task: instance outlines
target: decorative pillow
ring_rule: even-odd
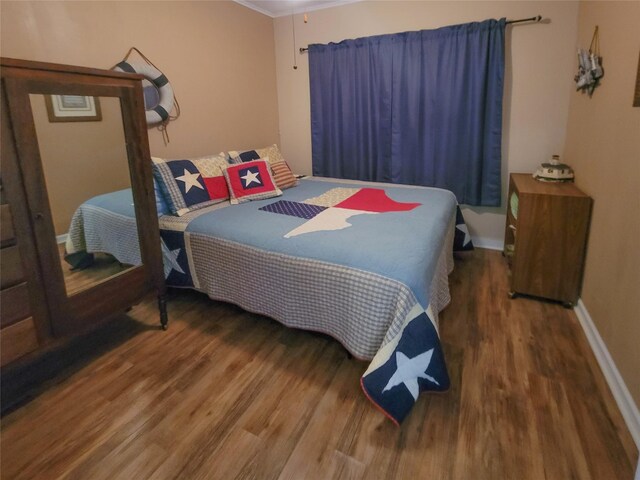
[[[278,188],[284,189],[296,186],[298,182],[280,152],[277,145],[275,144],[268,147],[241,152],[231,151],[229,153],[230,162],[236,164],[250,161],[258,159],[264,159],[268,161],[271,167],[275,182]]]
[[[271,168],[276,185],[282,190],[293,187],[298,185],[298,181],[292,172],[286,161],[283,160],[278,162],[270,162]]]
[[[267,161],[260,159],[239,164],[231,165],[223,172],[230,192],[230,203],[237,204],[252,200],[257,200],[266,199],[282,195],[281,190],[277,188],[270,171]]]
[[[262,158],[269,157],[269,162],[272,164],[279,162],[284,161],[284,159],[276,143],[271,146],[255,150]]]
[[[224,171],[228,165],[225,154],[221,153],[214,156],[202,157],[194,159],[168,160],[152,157],[154,177],[157,181],[166,201],[168,209],[179,217],[191,211],[221,202],[229,198],[229,194],[224,175]]]
[[[248,150],[243,152],[233,151],[228,151],[228,162],[231,164],[237,164],[250,161],[257,160],[261,158],[257,151],[258,150]]]
[[[153,181],[154,187],[155,199],[158,217],[164,215],[171,213],[167,205],[156,179],[154,177]]]
[[[229,161],[234,164],[246,162],[263,158],[269,157],[269,163],[271,164],[282,161],[284,160],[276,144],[262,148],[240,152],[236,151],[229,151]]]

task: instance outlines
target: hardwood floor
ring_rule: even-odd
[[[459,259],[451,279],[453,303],[441,314],[440,329],[453,387],[445,394],[422,396],[401,428],[395,427],[368,402],[358,384],[367,364],[347,358],[346,352],[333,340],[322,335],[288,329],[273,321],[189,291],[173,291],[169,303],[170,322],[168,332],[159,331],[154,299],[135,307],[130,313],[41,362],[49,378],[33,391],[34,398],[1,419],[2,479],[80,478],[85,479],[251,479],[431,479],[632,479],[638,453],[573,312],[558,305],[524,298],[509,301],[505,262],[498,252],[478,250]]]

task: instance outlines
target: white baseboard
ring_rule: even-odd
[[[603,340],[599,333],[581,298],[574,309],[580,323],[585,332],[586,336],[625,421],[638,449],[640,450],[640,413]]]
[[[504,247],[504,240],[498,240],[490,238],[478,237],[472,236],[472,240],[474,245],[474,247],[487,249],[494,250],[502,251]]]
[[[65,244],[68,236],[68,234],[61,234],[56,237],[57,244]]]

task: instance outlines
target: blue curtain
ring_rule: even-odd
[[[501,198],[501,153],[505,18],[452,26],[431,30],[368,37],[323,45],[309,45],[313,174],[319,176],[431,186],[449,189],[455,193],[460,204],[499,206]]]

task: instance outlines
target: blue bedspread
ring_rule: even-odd
[[[335,337],[357,357],[372,360],[361,380],[363,391],[396,423],[403,421],[422,390],[444,391],[450,386],[437,329],[437,310],[445,306],[436,301],[437,273],[442,271],[443,255],[450,254],[454,232],[459,249],[470,248],[469,237],[453,194],[445,190],[310,179],[300,181],[300,186],[285,191],[283,196],[234,206],[220,205],[192,212],[184,217],[163,216],[160,220],[167,284],[198,289],[217,299],[233,302],[249,310],[273,317],[286,325],[325,332]],[[97,251],[86,240],[101,236],[100,230],[113,230],[105,225],[117,217],[133,219],[130,191],[122,191],[97,197],[85,203],[74,216],[67,246],[68,252]],[[121,251],[99,242],[101,251]]]

